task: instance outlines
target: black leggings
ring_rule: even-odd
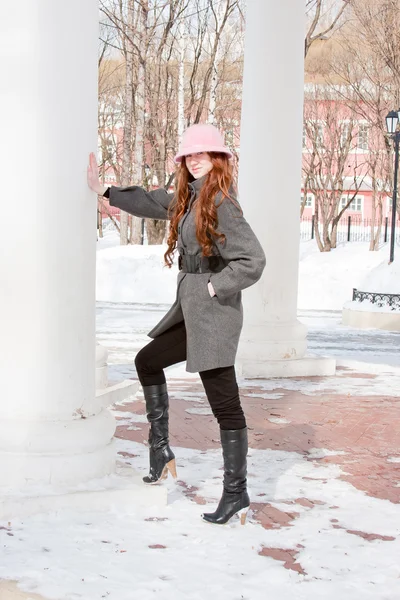
[[[135,363],[138,377],[142,386],[160,385],[166,382],[163,369],[172,365],[185,361],[187,356],[186,333],[185,323],[181,322],[167,330],[140,350],[136,356]],[[229,366],[200,372],[200,376],[213,413],[216,418],[221,429],[228,430],[235,430],[247,427],[240,401],[234,366]]]

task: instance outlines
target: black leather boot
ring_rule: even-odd
[[[226,524],[236,513],[240,516],[242,525],[244,526],[248,509],[250,505],[250,500],[247,491],[247,456],[248,446],[247,427],[239,430],[220,430],[224,464],[224,487],[222,496],[217,509],[214,513],[205,513],[201,516],[205,521],[216,524]]]
[[[143,386],[143,390],[146,403],[147,418],[150,424],[149,439],[150,474],[142,479],[146,484],[154,484],[167,478],[169,471],[175,479],[177,479],[175,457],[169,446],[168,427],[169,419],[168,415],[169,401],[166,382],[161,385]]]

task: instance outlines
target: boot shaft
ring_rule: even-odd
[[[220,430],[224,464],[224,487],[222,496],[218,505],[217,510],[213,513],[203,513],[203,520],[216,524],[225,524],[236,514],[240,514],[242,524],[244,524],[248,508],[250,504],[250,499],[247,490],[247,454],[248,448],[247,427],[240,430]]]
[[[147,419],[151,423],[157,420],[166,420],[166,424],[168,425],[168,418],[169,400],[166,383],[161,385],[143,386],[144,398],[145,396]]]
[[[149,446],[150,472],[148,476],[143,478],[144,482],[149,484],[156,483],[166,477],[169,470],[176,477],[175,457],[169,446],[169,419],[168,415],[169,401],[167,390],[167,386],[165,383],[161,385],[143,386],[143,391],[146,403],[146,408],[147,418],[150,424],[149,435]]]
[[[238,493],[246,491],[247,477],[247,464],[248,442],[248,436],[247,427],[239,430],[220,430],[224,464],[224,490],[229,493]]]

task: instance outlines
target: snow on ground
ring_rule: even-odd
[[[340,245],[329,253],[320,253],[315,243],[312,241],[300,243],[299,297],[298,304],[300,309],[331,310],[341,310],[345,303],[352,300],[353,288],[361,289],[366,277],[377,267],[388,262],[389,258],[389,249],[387,245],[383,246],[378,252],[369,252],[369,243],[349,243]],[[398,288],[396,279],[392,286]]]
[[[42,515],[0,524],[1,545],[0,578],[18,580],[21,587],[54,600],[151,600],[203,600],[210,595],[222,600],[337,600],[398,600],[400,596],[400,505],[368,496],[341,478],[341,466],[307,460],[329,456],[330,450],[314,447],[307,457],[295,452],[249,449],[249,487],[253,501],[267,502],[277,509],[297,513],[290,526],[265,530],[251,515],[244,528],[236,521],[224,527],[212,526],[201,521],[201,511],[214,508],[222,490],[221,450],[200,451],[177,448],[178,478],[185,486],[168,481],[169,498],[167,507],[121,512],[116,505],[106,513],[82,513],[64,512]],[[276,380],[257,382],[263,397],[280,399],[279,389],[298,389],[305,395],[339,390],[343,394],[396,395],[400,386],[398,335],[387,332],[361,332],[340,326],[340,309],[351,297],[352,287],[359,287],[371,270],[387,260],[388,246],[377,253],[369,253],[367,244],[348,243],[329,254],[320,254],[314,241],[301,244],[299,316],[309,327],[310,348],[317,353],[348,358],[342,364],[359,371],[361,364],[348,362],[349,358],[369,361],[368,371],[376,375],[375,379],[349,377],[349,371],[340,371],[336,377],[319,380]],[[97,320],[98,340],[110,350],[110,373],[112,378],[134,377],[133,360],[135,353],[150,339],[145,335],[163,314],[174,299],[177,269],[168,270],[163,267],[163,247],[119,247],[116,235],[109,230],[98,244],[97,295]],[[143,474],[147,471],[147,447],[134,442],[117,439],[118,450],[136,457],[123,459]],[[283,562],[258,554],[263,547],[296,550],[298,560],[307,575],[283,568]],[[189,384],[184,399],[189,403],[186,412],[197,414],[208,410],[203,394],[191,392]],[[133,429],[142,423],[145,416],[116,410]],[[196,494],[206,499],[207,506],[196,505],[183,491],[196,487]],[[183,363],[171,368],[170,376],[185,380],[188,376]],[[295,501],[305,497],[318,502],[309,508]],[[376,535],[372,541],[355,535],[357,531]],[[397,463],[399,458],[394,456],[387,459]]]
[[[320,378],[290,378],[262,380],[255,380],[251,381],[238,378],[239,387],[259,387],[266,392],[284,389],[296,391],[307,396],[312,396],[316,394],[333,393],[350,397],[365,396],[381,396],[400,397],[400,367],[381,364],[370,364],[366,365],[357,361],[339,360],[338,367],[343,367],[345,371],[338,371],[335,376]],[[366,373],[374,376],[373,380],[368,376],[351,376],[355,374]]]
[[[361,291],[395,294],[400,294],[400,257],[392,263],[390,265],[387,260],[384,261],[372,270],[365,278],[361,285]]]
[[[390,264],[386,260],[370,271],[360,285],[360,291],[373,293],[388,294],[400,294],[400,261],[398,260]],[[373,303],[368,298],[360,302],[347,302],[344,306],[350,310],[381,313],[400,313],[400,306],[389,303],[388,299],[383,296]]]
[[[119,246],[107,247],[97,253],[96,296],[98,300],[110,302],[161,303],[172,304],[175,297],[175,288],[178,269],[176,264],[170,269],[163,266],[164,261],[163,255],[166,250],[164,246],[135,245],[137,246]]]
[[[298,304],[300,310],[341,310],[346,302],[351,301],[353,288],[361,288],[366,284],[376,290],[382,283],[385,292],[397,293],[400,283],[399,275],[400,255],[398,262],[386,268],[389,257],[389,249],[387,243],[377,252],[370,252],[368,243],[352,243],[342,244],[329,253],[320,253],[314,240],[300,243],[299,297]],[[97,300],[103,302],[122,302],[164,304],[171,304],[175,298],[177,265],[170,269],[163,266],[163,256],[166,246],[136,246],[120,247],[117,233],[107,230],[105,237],[98,242],[97,265]]]
[[[330,356],[340,361],[361,361],[365,363],[384,364],[400,367],[399,345],[400,333],[374,330],[368,331],[352,329],[341,325],[341,313],[334,311],[299,311],[299,319],[308,326],[308,345],[310,354]],[[151,339],[146,335],[168,309],[168,305],[150,306],[131,304],[104,303],[98,302],[97,307],[97,341],[108,349],[110,358],[109,377],[114,381],[136,376],[134,365],[134,356]],[[185,376],[185,366],[182,364],[169,368],[167,373],[175,378]]]
[[[7,529],[1,531],[3,552],[0,567],[0,577],[18,580],[23,588],[55,600],[115,600],[203,600],[211,595],[223,600],[319,600],[323,597],[327,600],[397,600],[400,596],[400,570],[398,558],[400,554],[400,505],[370,497],[340,479],[341,469],[336,465],[321,465],[295,452],[250,449],[249,455],[249,488],[253,499],[270,503],[279,510],[288,510],[288,502],[304,497],[319,502],[311,508],[295,503],[289,510],[298,514],[289,527],[265,529],[251,518],[243,528],[237,520],[223,527],[206,524],[200,519],[201,511],[213,508],[219,497],[222,483],[221,454],[219,450],[198,451],[177,447],[178,478],[188,487],[195,485],[197,494],[206,499],[207,506],[199,506],[183,493],[183,487],[168,480],[169,500],[166,508],[149,507],[145,510],[121,512],[115,506],[107,513],[78,514],[70,512],[42,515],[20,521],[15,519]],[[264,547],[298,550],[297,559],[307,574],[303,575],[284,568],[282,562],[257,554]],[[147,468],[147,450],[142,444],[118,439],[118,450],[135,455],[133,464],[143,475]],[[359,531],[380,536],[391,536],[389,540],[367,540],[350,532]],[[312,449],[311,457],[327,456],[325,449]]]

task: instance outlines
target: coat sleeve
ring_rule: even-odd
[[[109,193],[109,201],[111,206],[115,206],[128,213],[138,217],[165,220],[169,220],[168,209],[174,199],[174,194],[167,193],[164,189],[160,188],[149,192],[145,191],[142,187],[136,186],[121,187],[111,186]]]
[[[226,238],[224,243],[216,241],[217,249],[227,265],[221,272],[211,275],[210,280],[218,297],[223,298],[238,292],[254,284],[261,278],[266,262],[265,254],[261,245],[250,226],[245,219],[240,209],[226,197],[217,209],[218,215],[218,232],[225,234]],[[220,197],[217,197],[217,206],[220,202]]]

